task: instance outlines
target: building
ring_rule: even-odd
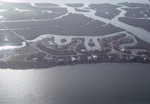
[[[33,58],[32,61],[33,63],[37,63],[38,61],[38,59],[37,58]]]
[[[81,52],[86,52],[86,49],[81,49]]]
[[[129,56],[130,60],[135,61],[136,60],[135,56],[130,56],[130,58]]]
[[[53,42],[49,41],[47,41],[47,45],[49,46],[53,46],[54,45]]]
[[[93,61],[93,60],[92,56],[87,56],[87,60],[89,61]]]
[[[78,62],[81,62],[82,61],[81,57],[79,57],[77,58]]]
[[[122,60],[123,59],[126,57],[122,56],[124,55],[118,54],[118,58]]]
[[[98,59],[97,55],[92,55],[93,60],[95,61],[99,60]]]
[[[65,60],[61,59],[54,59],[54,62],[58,64],[62,64],[65,63]]]
[[[74,57],[71,57],[71,61],[74,62],[78,60]]]
[[[48,55],[44,57],[44,61],[48,63],[53,62],[53,58],[48,56]]]
[[[123,48],[119,50],[122,52],[123,53],[127,50]]]

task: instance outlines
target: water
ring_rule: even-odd
[[[123,2],[127,2],[142,3],[149,3],[149,1],[147,0],[35,0],[37,1],[33,0],[12,0],[14,1],[10,0],[1,0],[1,1],[16,2],[27,2],[31,3],[40,2],[44,2],[48,3],[46,2],[55,3],[114,3]]]
[[[36,70],[35,69],[29,70],[9,70],[11,69],[4,70],[0,70],[0,104],[58,104],[149,104],[150,102],[149,95],[150,97],[150,69],[149,71],[150,66],[149,64],[131,63],[124,64],[110,63],[103,63],[99,64],[90,64],[82,65],[66,66],[56,67],[48,69]]]
[[[34,69],[30,70],[13,70],[9,69],[5,70],[0,69],[0,104],[150,104],[150,72],[149,67],[150,69],[150,64],[132,63],[121,64],[113,63],[101,63],[99,64],[88,64],[84,65],[64,66],[56,67],[48,69],[44,69],[38,70]],[[41,1],[43,2],[62,3],[76,2],[79,3],[101,3],[105,2],[114,3],[128,1],[133,2],[148,3],[148,0],[85,0],[44,0]],[[13,2],[30,2],[34,3],[35,0],[17,0],[13,0]],[[36,0],[37,2],[41,2],[40,0]],[[87,15],[88,17],[88,12]]]
[[[70,0],[72,1],[68,0],[54,0],[56,1],[52,0],[41,0],[43,1],[39,0],[34,1],[32,0],[15,0],[12,2],[29,2],[33,4],[33,3],[38,2],[49,2],[58,4],[63,7],[67,8],[68,12],[68,13],[64,15],[59,17],[60,18],[64,17],[65,16],[69,13],[72,13],[81,14],[85,16],[93,19],[96,20],[102,21],[106,23],[107,24],[109,23],[115,25],[113,26],[119,27],[135,35],[142,40],[147,41],[145,42],[150,43],[150,32],[145,30],[142,28],[129,25],[126,24],[122,22],[118,21],[119,16],[120,17],[124,17],[125,13],[126,13],[123,9],[119,8],[117,8],[121,11],[120,15],[117,16],[111,20],[106,19],[101,17],[99,17],[95,15],[96,11],[92,10],[89,11],[91,12],[82,13],[76,12],[74,9],[74,8],[69,7],[63,4],[66,3],[83,3],[85,4],[84,7],[89,7],[87,6],[91,3],[111,3],[126,2],[124,1],[128,2],[143,3],[147,3],[147,4],[149,3],[148,0],[121,0],[123,1],[117,0],[91,0],[93,1],[89,0],[86,0],[86,3],[85,0]],[[8,0],[1,0],[4,1],[10,1]],[[58,19],[57,17],[56,19]]]

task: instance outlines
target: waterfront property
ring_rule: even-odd
[[[131,47],[131,46],[136,44],[138,40],[135,40],[134,36],[126,32],[121,32],[123,33],[117,33],[112,35],[95,37],[85,36],[86,37],[80,36],[68,36],[48,35],[50,34],[43,35],[32,40],[27,40],[25,45],[19,48],[7,49],[2,49],[1,52],[1,64],[7,64],[13,62],[17,63],[15,62],[33,63],[33,67],[40,68],[45,67],[49,67],[62,64],[68,64],[73,63],[73,64],[77,63],[78,64],[82,63],[97,62],[108,62],[106,61],[113,62],[144,62],[149,63],[150,61],[149,56],[150,58],[150,52],[149,50],[141,49],[127,49],[124,47],[127,46]],[[90,43],[94,44],[92,47]],[[124,46],[122,49],[123,44]]]

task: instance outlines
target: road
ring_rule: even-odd
[[[46,54],[50,55],[52,55],[40,49],[26,40],[26,39],[15,32],[9,28],[1,22],[0,23],[0,24],[8,30],[21,39],[25,42],[29,44],[31,46],[39,51],[40,51]]]
[[[51,56],[59,57],[70,56],[75,56],[73,55],[54,55],[42,50],[41,49],[37,47],[33,44],[29,42],[23,37],[18,34],[5,25],[1,22],[0,23],[3,27],[4,27],[9,31],[13,33],[13,34],[21,39],[25,42],[27,43],[32,47],[38,50],[39,51]]]

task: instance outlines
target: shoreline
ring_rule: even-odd
[[[24,18],[21,22],[16,14],[14,17],[7,17],[5,21],[0,22],[0,26],[4,28],[0,34],[4,37],[1,42],[6,44],[5,47],[0,47],[0,67],[5,68],[19,69],[36,68],[47,68],[56,66],[69,65],[82,64],[99,63],[104,62],[123,63],[132,62],[150,63],[150,53],[149,49],[145,49],[145,45],[149,48],[149,37],[149,33],[143,29],[135,27],[119,22],[119,17],[125,17],[125,10],[123,10],[122,6],[109,4],[105,4],[91,4],[87,5],[79,4],[71,4],[71,6],[76,6],[77,9],[85,10],[89,10],[89,12],[81,13],[74,10],[76,9],[66,5],[58,5],[48,4],[55,7],[49,8],[40,7],[40,12],[35,10],[39,7],[35,5],[21,4],[26,7],[19,7],[22,5],[15,5],[15,7],[21,9],[13,10],[12,14],[14,14],[18,11],[31,10],[28,15],[24,12],[20,12]],[[18,40],[25,42],[21,46],[15,47],[10,47],[7,43],[15,42],[16,44]],[[104,16],[109,17],[113,16],[114,19],[101,18],[104,17],[96,15],[99,10],[103,10],[106,14]],[[8,12],[11,16],[11,2],[8,8]],[[6,4],[2,4],[2,9],[4,9]],[[37,5],[43,5],[47,6],[47,4],[40,4]],[[115,14],[111,14],[113,8],[115,11],[112,12]],[[110,7],[109,9],[105,9],[105,7]],[[28,18],[30,18],[28,22]],[[131,48],[129,49],[125,47]],[[51,12],[53,15],[52,17]],[[60,13],[57,15],[55,14]],[[60,8],[57,7],[60,6]]]
[[[0,63],[0,68],[6,69],[10,68],[11,69],[33,69],[31,68],[38,69],[49,68],[58,66],[71,65],[81,64],[102,63],[106,62],[115,63],[145,63],[149,64],[150,62],[150,52],[147,50],[137,49],[129,49],[119,48],[121,44],[122,45],[125,44],[126,46],[126,42],[122,41],[122,39],[126,39],[126,37],[129,44],[134,43],[136,39],[133,40],[129,38],[130,36],[134,37],[134,36],[127,32],[121,32],[122,34],[121,36],[120,32],[112,35],[103,36],[95,37],[91,37],[93,43],[98,42],[98,44],[102,47],[95,47],[97,46],[92,47],[92,50],[88,50],[88,48],[86,45],[89,43],[86,43],[87,37],[79,37],[69,36],[69,40],[63,36],[61,36],[49,34],[42,35],[33,40],[25,40],[28,42],[26,46],[19,49],[16,49],[2,52]],[[62,45],[67,46],[65,47],[60,48],[56,46],[61,46]],[[61,43],[62,39],[65,39],[65,43]],[[104,42],[109,43],[107,47],[106,47]],[[67,50],[71,48],[72,46],[72,50]],[[47,44],[48,41],[48,46]]]
[[[0,63],[0,68],[3,70],[11,69],[14,70],[28,70],[37,69],[41,70],[46,68],[47,69],[53,68],[53,67],[68,66],[68,65],[71,66],[79,65],[94,64],[109,63],[116,63],[121,64],[134,63],[132,64],[136,63],[149,64],[150,64],[150,61],[139,60],[133,61],[119,60],[115,61],[117,60],[113,60],[105,59],[107,60],[103,60],[88,62],[89,61],[85,62],[77,62],[71,63],[73,62],[69,63],[64,63],[60,64],[52,63],[46,66],[45,65],[41,66],[38,66],[42,64],[43,63],[39,63],[35,64],[32,62],[12,62]]]

